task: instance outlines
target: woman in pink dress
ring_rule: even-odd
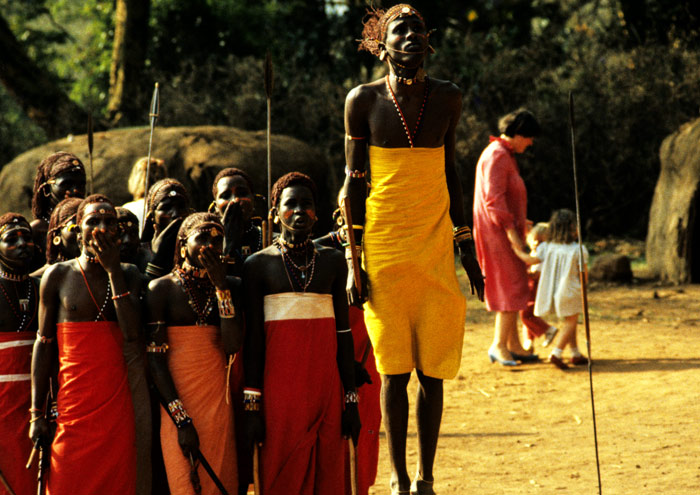
[[[528,296],[527,265],[538,263],[537,259],[530,256],[525,240],[527,201],[526,189],[515,159],[515,154],[523,153],[540,133],[540,126],[532,113],[524,109],[519,109],[506,115],[499,120],[500,137],[490,137],[490,143],[482,153],[477,164],[473,212],[475,242],[478,260],[485,277],[485,299],[488,310],[496,312],[494,341],[488,352],[491,362],[497,361],[504,366],[515,366],[520,361],[535,361],[539,358],[525,351],[520,342],[517,330],[518,311],[526,308]]]

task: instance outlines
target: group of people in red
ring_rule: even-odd
[[[340,196],[343,207],[339,229],[314,240],[312,234],[317,218],[317,190],[312,178],[294,171],[279,178],[270,192],[276,234],[270,243],[254,216],[254,187],[243,170],[228,167],[213,179],[210,211],[192,213],[187,189],[168,174],[163,160],[139,160],[129,181],[135,200],[119,208],[104,194],[85,195],[85,168],[77,156],[64,152],[52,153],[37,167],[31,222],[15,212],[0,216],[0,424],[0,475],[17,495],[36,491],[36,471],[23,467],[34,449],[41,456],[40,482],[49,494],[245,494],[257,478],[263,495],[351,493],[348,437],[357,452],[357,493],[366,495],[376,476],[379,424],[383,418],[390,459],[391,494],[434,495],[434,466],[443,406],[443,380],[453,378],[459,370],[466,306],[454,269],[455,249],[470,281],[472,293],[484,300],[484,278],[476,255],[493,278],[478,234],[489,235],[488,227],[476,226],[477,250],[467,223],[455,157],[455,130],[461,115],[461,91],[451,82],[427,77],[423,63],[432,49],[423,16],[408,4],[399,4],[385,11],[373,10],[366,18],[360,48],[375,54],[389,69],[385,78],[355,87],[348,95],[345,108],[346,177]],[[511,307],[499,306],[500,292],[487,284],[487,298],[497,316],[497,340],[489,355],[503,363],[514,358]],[[412,477],[406,465],[409,380],[414,369],[418,379],[416,402],[418,464]],[[522,247],[524,207],[515,216],[499,215],[504,241]],[[502,149],[531,144],[531,136],[515,135],[517,143],[501,138]]]

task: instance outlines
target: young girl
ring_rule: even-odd
[[[527,308],[520,311],[520,317],[523,323],[523,346],[526,350],[531,351],[533,347],[534,338],[544,335],[543,347],[547,347],[553,340],[558,330],[557,328],[548,324],[545,320],[534,315],[535,300],[540,274],[535,265],[529,267],[528,276],[528,288],[529,294]],[[530,255],[536,257],[537,247],[548,240],[548,229],[549,225],[545,222],[538,222],[528,232],[526,241],[531,250]]]
[[[535,267],[541,274],[535,302],[534,314],[539,317],[554,312],[563,320],[562,330],[549,357],[549,361],[560,369],[569,368],[562,358],[563,349],[568,345],[571,353],[571,364],[576,365],[588,364],[588,359],[582,355],[577,346],[576,335],[577,320],[582,308],[579,260],[580,253],[578,245],[575,214],[571,210],[561,209],[552,214],[549,224],[549,242],[540,244],[537,249],[537,257],[543,262]],[[587,276],[588,251],[583,247],[583,268],[585,276]]]

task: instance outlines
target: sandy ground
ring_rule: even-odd
[[[643,493],[700,494],[700,405],[698,398],[700,376],[700,286],[662,287],[648,281],[626,286],[592,286],[589,295],[594,388],[602,493],[626,495]],[[486,354],[493,335],[493,317],[478,300],[470,296],[461,368],[457,378],[445,383],[445,406],[435,473],[436,494],[598,494],[598,482],[588,370],[583,366],[564,372],[545,362],[509,368],[490,363]],[[388,494],[389,469],[385,438],[382,433],[378,479],[370,494]],[[412,413],[409,428],[408,465],[415,466],[416,452],[415,418]],[[585,329],[579,324],[579,347],[585,348]],[[548,354],[537,341],[536,348],[545,359]],[[415,380],[409,394],[413,403]]]

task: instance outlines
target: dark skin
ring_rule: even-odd
[[[33,331],[37,329],[36,307],[38,303],[38,284],[33,280],[29,279],[19,282],[0,278],[0,283],[10,300],[0,296],[0,332]],[[4,272],[14,275],[27,275],[34,253],[34,247],[31,230],[27,222],[21,222],[7,228],[0,237],[0,268]],[[19,298],[25,298],[30,293],[27,309],[30,321],[24,318],[24,326],[22,326],[24,314],[21,308]]]
[[[89,204],[85,207],[83,218],[79,227],[82,252],[79,258],[54,264],[43,275],[40,288],[39,323],[39,335],[49,339],[56,339],[56,324],[66,322],[82,322],[95,320],[99,312],[91,297],[80,270],[79,263],[82,267],[96,301],[104,301],[107,294],[107,282],[111,284],[112,294],[117,295],[129,292],[129,295],[107,303],[103,314],[106,320],[118,322],[127,342],[137,339],[140,322],[140,305],[138,299],[141,281],[141,276],[135,266],[120,263],[117,223],[114,207],[108,203],[97,202]],[[32,359],[32,408],[43,410],[49,387],[51,364],[56,358],[54,346],[41,343],[38,339],[35,344]],[[48,420],[41,418],[31,424],[29,434],[33,441],[50,438]],[[89,263],[86,256],[96,256],[97,263]],[[41,413],[32,412],[33,417]]]
[[[216,211],[222,218],[222,222],[225,230],[224,255],[234,261],[229,268],[229,273],[237,275],[241,274],[241,265],[247,255],[240,252],[243,246],[248,246],[251,254],[256,251],[261,243],[260,238],[261,234],[259,229],[251,229],[251,218],[254,211],[254,195],[244,177],[237,175],[220,178],[216,185],[216,194],[214,200]]]
[[[207,324],[218,326],[221,330],[223,352],[228,356],[236,353],[241,348],[243,336],[240,295],[240,279],[226,276],[225,268],[221,258],[223,235],[212,236],[208,231],[189,235],[186,244],[186,258],[191,265],[206,269],[207,277],[202,283],[211,284],[221,290],[230,290],[236,310],[236,316],[232,318],[220,318],[215,308],[207,318]],[[197,315],[189,304],[187,295],[178,282],[175,274],[171,273],[150,282],[147,293],[148,321],[148,341],[160,345],[167,343],[167,326],[190,326],[196,324]],[[147,353],[148,363],[162,403],[167,404],[179,397],[167,364],[166,353]],[[195,454],[199,447],[199,440],[194,423],[190,424],[178,430],[178,441],[184,456],[189,458],[190,454]],[[195,284],[195,291],[198,302],[205,299],[204,291],[198,289]],[[155,326],[154,322],[164,322]]]
[[[46,184],[38,194],[48,194],[50,206],[45,213],[47,219],[57,204],[64,199],[71,197],[82,198],[85,196],[86,178],[83,168],[73,168],[60,173]],[[31,223],[35,245],[39,251],[43,254],[46,243],[46,239],[48,228],[48,221],[42,218],[33,219]]]
[[[171,195],[167,195],[156,205],[150,214],[153,220],[154,234],[151,243],[151,251],[142,252],[137,258],[136,263],[143,271],[149,262],[160,267],[165,271],[169,271],[172,267],[177,234],[183,219],[188,215],[187,199],[178,193]],[[151,277],[147,272],[146,277]]]
[[[299,289],[291,286],[286,274],[283,259],[278,249],[273,245],[249,257],[244,264],[244,287],[246,310],[246,333],[244,363],[246,386],[264,390],[263,378],[265,363],[264,295],[291,292]],[[306,292],[322,294],[332,294],[336,326],[336,330],[349,329],[347,300],[345,294],[345,284],[347,270],[343,254],[335,249],[317,246],[318,252],[314,276]],[[274,213],[279,215],[282,237],[292,243],[300,243],[309,238],[315,219],[315,203],[311,189],[302,185],[293,185],[283,190]],[[345,391],[355,391],[353,347],[352,333],[337,333],[337,352],[336,357],[341,381]],[[361,425],[356,404],[346,404],[342,419],[343,436],[352,437],[356,445]],[[246,429],[249,440],[258,444],[264,443],[265,432],[262,412],[246,411]],[[292,258],[296,264],[306,264],[306,254]]]
[[[347,139],[345,146],[347,168],[354,171],[364,171],[368,158],[368,145],[389,148],[409,148],[407,136],[386,85],[386,78],[356,87],[347,96],[345,110],[346,135],[363,139]],[[459,89],[451,82],[430,78],[428,95],[423,112],[419,131],[413,139],[414,147],[433,148],[444,146],[446,183],[450,199],[450,217],[454,226],[466,225],[463,198],[455,160],[455,130],[461,115],[462,99]],[[411,482],[406,466],[405,454],[408,417],[408,401],[406,388],[411,374],[382,375],[381,404],[392,466],[391,487],[395,490],[409,490]],[[402,77],[413,78],[423,63],[428,49],[427,31],[424,23],[416,16],[398,17],[388,24],[385,38],[380,45],[392,73]],[[416,407],[419,447],[418,476],[425,481],[433,481],[433,467],[442,413],[442,380],[429,377],[417,370],[419,385]],[[423,102],[426,82],[417,81],[411,85],[400,84],[390,76],[389,82],[409,128],[413,133]],[[366,180],[346,177],[344,187],[349,198],[354,224],[365,225]],[[470,280],[472,291],[483,301],[483,278],[470,242],[460,246],[460,258]],[[363,298],[358,297],[353,277],[349,275],[347,285],[348,300],[359,307],[366,298],[366,287],[362,287]]]

